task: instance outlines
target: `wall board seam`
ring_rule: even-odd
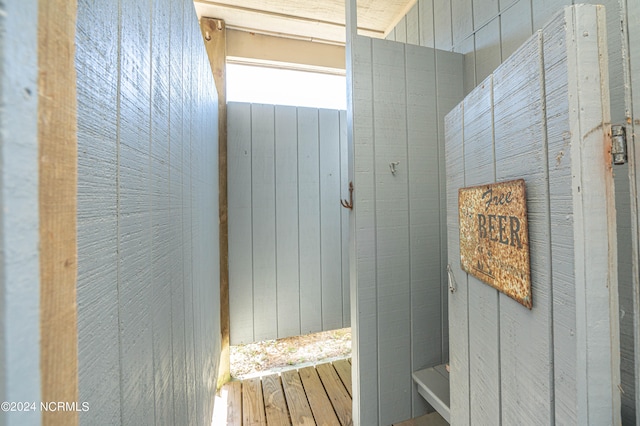
[[[273,221],[275,237],[274,238],[274,276],[275,280],[274,284],[275,288],[275,304],[276,308],[275,321],[275,329],[276,335],[278,335],[279,325],[279,317],[277,314],[279,308],[278,287],[278,241],[278,203],[274,201],[274,214]],[[277,108],[273,107],[273,151],[274,155],[273,180],[274,184],[273,193],[274,200],[277,200],[277,151],[278,153],[276,132],[277,126]]]
[[[121,144],[122,136],[121,119],[122,101],[120,96],[122,85],[122,26],[123,22],[122,15],[122,0],[118,0],[117,34],[117,66],[116,99],[116,226],[117,230],[116,243],[116,259],[117,293],[118,349],[119,385],[120,423],[124,424],[124,416],[123,409],[125,401],[124,392],[124,384],[122,378],[124,374],[122,362],[124,355],[122,338],[123,318],[121,306],[122,294],[122,271],[120,259],[121,258],[120,249],[122,243],[121,232],[121,213],[122,209],[121,202]]]
[[[318,144],[317,144],[318,172],[318,217],[319,235],[321,236],[323,232],[322,227],[322,188],[321,151],[320,147],[321,139],[321,127],[320,112],[319,108],[316,112],[316,119],[318,124],[317,129],[317,138]],[[323,253],[322,249],[323,245],[322,236],[319,239],[319,260],[320,267],[319,271],[320,291],[320,295],[319,299],[320,303],[320,325],[321,329],[324,329],[324,310],[323,291],[324,289],[322,263],[323,265]]]
[[[543,135],[543,166],[546,171],[546,200],[547,204],[545,214],[548,235],[551,236],[552,231],[551,222],[551,204],[550,195],[551,191],[549,173],[549,148],[547,104],[546,75],[545,68],[544,35],[540,29],[538,32],[538,49],[541,59],[539,63],[541,100]],[[555,425],[556,412],[555,411],[555,362],[554,335],[553,284],[549,288],[549,295],[550,305],[548,314],[549,326],[548,332],[550,341],[549,344],[549,390],[550,394],[549,407],[550,418],[549,421],[550,426]],[[551,241],[549,241],[546,254],[548,259],[552,259],[553,252]],[[549,277],[553,277],[553,262],[549,262],[548,269]]]
[[[466,352],[467,356],[467,373],[468,393],[467,397],[468,401],[467,410],[468,424],[472,425],[471,412],[472,403],[471,398],[471,358],[470,344],[471,340],[469,337],[471,335],[470,318],[470,313],[468,307],[470,306],[469,285],[470,281],[469,274],[464,274],[466,285],[466,316],[467,314],[466,322],[467,330],[466,334],[467,338],[467,348]],[[461,128],[462,142],[462,159],[466,158],[466,151],[465,116],[466,118],[465,110],[466,102],[462,102],[462,123],[460,124]],[[467,181],[466,168],[463,161],[463,180],[465,188],[468,184]]]
[[[502,425],[502,417],[503,413],[502,406],[502,370],[500,367],[502,364],[501,359],[502,353],[500,349],[501,347],[501,305],[500,292],[496,290],[495,292],[496,300],[496,314],[497,351],[498,366],[497,371],[498,379],[497,377],[498,387],[497,392],[498,402],[499,424]],[[493,171],[493,182],[497,182],[497,168],[496,149],[495,126],[495,114],[494,89],[495,85],[493,73],[490,76],[490,94],[491,124]]]
[[[472,5],[472,26],[471,24],[472,31],[465,34],[461,37],[461,40],[465,40],[472,36],[474,36],[480,31],[497,19],[500,20],[503,14],[510,10],[512,8],[520,1],[531,1],[529,0],[518,0],[513,2],[503,10],[499,10],[497,14],[493,15],[485,21],[481,23],[476,27],[475,19],[473,15],[473,2]],[[453,28],[453,14],[451,17],[452,25]],[[462,44],[462,42],[459,42],[458,45]]]
[[[299,119],[299,110],[297,107],[295,111],[296,113],[296,168],[297,184],[296,186],[297,194],[300,194],[300,163],[297,159],[299,158],[300,148],[299,146],[300,142],[298,127]],[[301,282],[301,269],[299,266],[301,262],[300,247],[300,220],[297,220],[297,241],[298,245],[297,258],[298,269],[297,267],[298,277],[297,283],[298,291],[298,306],[300,307],[302,303],[302,293],[300,284]],[[298,327],[300,332],[302,332],[302,309],[298,309]],[[297,217],[300,218],[300,197],[297,195]]]
[[[411,197],[407,196],[407,225],[409,232],[407,256],[408,260],[409,284],[408,300],[410,324],[410,365],[410,370],[413,370],[414,360],[414,351],[415,347],[412,335],[413,322],[412,320],[414,311],[412,303],[412,293],[411,289],[413,281],[412,266],[412,251],[410,235],[411,225]],[[405,137],[407,142],[405,146],[405,152],[407,160],[406,172],[408,178],[411,172],[409,158],[409,131],[408,100],[407,71],[407,53],[406,46],[403,46],[404,75],[405,87],[404,99],[405,107]],[[410,397],[410,412],[413,417],[414,411],[414,398]],[[407,178],[407,194],[411,195],[411,179]],[[416,393],[416,388],[412,386],[412,393]]]
[[[154,66],[153,37],[153,19],[150,19],[148,31],[149,37],[149,66],[148,71],[149,75],[148,88],[150,95],[148,99],[148,117],[149,129],[147,149],[147,182],[147,186],[146,190],[149,195],[149,205],[147,214],[149,241],[148,253],[147,257],[148,265],[153,265],[152,251],[154,242],[153,229],[153,213],[154,202],[152,194],[152,164],[153,126],[154,128],[153,115]],[[155,340],[155,316],[151,313],[151,364],[154,375],[152,382],[153,406],[153,421],[157,424],[157,398],[155,382],[155,373],[157,368],[156,361]],[[148,5],[149,11],[149,16],[153,18],[153,2],[149,1]],[[151,273],[153,276],[153,266],[151,266]]]
[[[255,341],[255,331],[256,327],[255,318],[255,257],[252,253],[251,260],[251,301],[252,323],[252,331],[251,329],[252,340]],[[250,169],[250,190],[251,194],[250,201],[250,219],[251,227],[250,225],[251,233],[252,247],[253,249],[254,221],[253,182],[253,155],[249,156]],[[251,127],[250,134],[250,142],[249,144],[250,152],[253,153],[254,143],[253,118],[253,112],[254,104],[250,104],[249,122]]]
[[[442,252],[440,252],[440,277],[439,281],[440,285],[440,307],[441,311],[440,320],[440,328],[442,329],[445,323],[445,311],[448,313],[448,308],[445,310],[445,304],[448,304],[448,289],[443,284],[443,273],[442,269],[443,257]],[[434,73],[434,87],[436,95],[435,106],[436,117],[440,117],[440,105],[438,101],[440,88],[439,82],[438,61],[437,49],[433,49]],[[442,182],[441,166],[441,161],[438,159],[438,202],[440,209],[446,209],[446,200],[444,207],[441,204],[443,188],[443,184],[445,185],[444,190],[446,198],[446,182]],[[436,120],[436,155],[440,158],[442,149],[440,141],[441,137],[444,142],[443,130],[441,120]],[[444,331],[441,335],[440,362],[450,361],[444,358],[445,353],[450,353],[445,348],[449,343],[445,337]],[[445,227],[445,232],[448,232],[445,215],[445,224],[441,223],[439,218],[439,228]],[[443,247],[442,230],[439,234],[439,247]],[[444,261],[447,263],[448,259]]]

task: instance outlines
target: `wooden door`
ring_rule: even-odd
[[[451,424],[539,425],[558,424],[595,425],[620,423],[618,303],[615,202],[610,150],[610,120],[604,8],[583,4],[564,9],[466,97],[446,118],[446,144],[448,255],[455,291],[449,295]],[[531,281],[533,306],[530,310],[460,269],[460,234],[458,212],[458,189],[514,179],[526,180]]]

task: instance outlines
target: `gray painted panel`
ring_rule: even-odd
[[[499,4],[499,0],[473,0],[473,15],[474,29],[480,29],[487,23],[497,17],[498,13]]]
[[[374,156],[373,84],[372,51],[372,39],[356,36],[351,47],[353,56],[352,75],[352,121],[349,132],[353,132],[353,171],[355,188],[353,218],[350,228],[350,237],[355,247],[350,260],[352,264],[351,287],[353,356],[355,360],[353,378],[355,402],[354,413],[359,413],[360,424],[377,425],[379,420],[378,379],[377,292],[376,287],[376,259],[377,241],[376,234]]]
[[[300,302],[301,320],[301,332],[305,334],[322,330],[321,256],[320,239],[320,196],[319,145],[318,110],[309,108],[298,108],[298,174],[299,224],[301,232],[299,241],[300,259],[300,290],[301,298]]]
[[[389,424],[424,412],[427,407],[417,394],[410,379],[414,366],[424,367],[439,364],[443,358],[442,318],[442,261],[439,249],[444,217],[438,205],[445,200],[441,193],[441,173],[439,147],[438,108],[460,102],[462,56],[442,53],[457,59],[441,56],[443,77],[436,83],[436,52],[402,44],[358,37],[353,47],[353,117],[355,189],[355,272],[353,309],[355,321],[354,344],[354,389],[359,398],[354,400],[361,424]],[[395,176],[390,169],[390,162],[397,162]],[[442,104],[435,102],[437,92],[442,93]]]
[[[76,61],[83,66],[77,66],[78,120],[78,208],[77,216],[78,270],[77,298],[78,306],[78,347],[79,401],[91,401],[91,412],[79,412],[80,423],[88,423],[93,415],[109,423],[119,423],[121,419],[119,328],[118,320],[117,199],[117,188],[114,184],[118,171],[116,134],[117,130],[117,50],[109,48],[118,43],[118,3],[98,5],[85,1],[78,1],[77,22]]]
[[[451,6],[450,0],[433,0],[433,12],[434,16],[433,20],[434,24],[435,44],[435,49],[446,50],[450,50],[453,45],[452,31]]]
[[[588,128],[602,133],[602,124],[608,121],[608,94],[598,80],[606,74],[606,67],[585,66],[598,60],[602,41],[597,28],[604,23],[594,7],[570,9],[544,31],[544,74],[537,59],[538,42],[535,38],[470,94],[464,101],[464,148],[466,185],[477,183],[495,167],[497,181],[523,176],[527,182],[529,226],[534,297],[534,308],[528,312],[501,295],[497,304],[488,287],[469,278],[469,349],[471,418],[483,424],[618,424],[619,406],[617,383],[617,293],[615,268],[609,268],[615,256],[614,223],[611,193],[606,193],[612,182],[602,159],[601,134],[593,137]],[[585,226],[603,237],[585,241]],[[494,85],[495,111],[488,110],[492,80]],[[452,361],[452,387],[456,386],[457,368],[466,369]],[[487,132],[489,114],[495,114],[495,131]],[[588,99],[603,99],[605,103],[580,100],[583,95]],[[494,312],[500,316],[500,324],[492,324]],[[497,341],[491,338],[495,326],[499,333]],[[495,135],[495,148],[490,146],[491,132]],[[544,127],[545,103],[549,128]],[[455,188],[449,187],[449,196],[456,197]],[[582,176],[583,170],[589,170],[590,179]],[[488,160],[496,152],[495,166]],[[458,337],[451,335],[452,349]],[[499,372],[491,370],[493,365],[500,365]],[[548,150],[545,143],[545,132],[548,136]],[[450,118],[449,123],[462,126]],[[588,248],[600,254],[587,253]],[[605,281],[609,286],[596,285]]]
[[[475,34],[466,39],[459,45],[454,48],[454,51],[460,53],[464,54],[464,82],[463,86],[465,95],[470,93],[476,85],[476,62],[475,39]]]
[[[385,38],[388,40],[390,40],[395,41],[396,27],[389,32]]]
[[[442,207],[447,206],[446,185],[445,134],[445,128],[444,124],[446,114],[455,107],[464,96],[463,87],[460,83],[463,79],[463,69],[464,57],[460,55],[454,55],[441,51],[436,51],[437,110],[438,146],[439,159],[438,163],[439,171],[440,199],[440,253],[447,253],[448,248],[447,241],[447,209]],[[448,260],[446,255],[441,255],[440,279],[443,329],[442,344],[442,362],[449,360],[449,347],[447,273]]]
[[[638,135],[640,131],[640,91],[632,89],[640,87],[640,27],[632,24],[640,21],[640,4],[632,1],[626,1],[626,18],[628,37],[629,63],[624,65],[628,67],[626,77],[630,88],[626,90],[625,99],[628,112],[632,119],[633,126],[627,127],[627,132],[633,130],[633,137],[630,152],[630,174],[632,222],[633,266],[633,295],[634,305],[635,369],[635,402],[636,422],[640,415],[638,411],[640,407],[640,352],[637,345],[640,340],[640,305],[639,301],[640,295],[640,230],[640,209],[638,191],[640,187],[640,172],[638,168],[640,164],[640,150],[638,144]]]
[[[419,45],[422,46],[434,48],[434,42],[435,38],[434,29],[434,17],[433,0],[418,0],[418,16],[420,41]]]
[[[275,238],[276,234],[275,199],[275,156],[274,123],[274,107],[270,105],[252,105],[252,120],[251,124],[252,140],[252,183],[251,187],[252,201],[252,221],[253,279],[254,339],[260,341],[277,337],[276,288],[276,249]]]
[[[451,15],[453,39],[453,45],[457,45],[471,34],[474,27],[473,22],[473,0],[453,0],[451,3]]]
[[[540,29],[552,19],[564,7],[572,4],[574,0],[531,0],[533,15],[533,25],[534,31]]]
[[[529,312],[502,294],[500,304],[500,346],[502,410],[502,423],[507,424],[552,424],[554,419],[553,400],[553,378],[549,370],[553,348],[552,326],[551,247],[549,220],[549,193],[547,147],[545,130],[544,79],[542,71],[541,38],[540,33],[526,42],[494,75],[496,180],[501,181],[524,178],[526,183],[527,211],[530,240],[532,290],[535,308]],[[527,387],[522,386],[523,379],[527,382]],[[529,401],[525,406],[520,402],[524,400]]]
[[[449,267],[451,271],[448,277],[449,283],[455,290],[448,295],[449,307],[449,337],[451,374],[450,375],[450,400],[451,423],[457,425],[471,425],[470,411],[469,336],[468,293],[468,276],[460,268],[459,238],[455,237],[459,235],[458,198],[457,193],[459,188],[465,187],[464,116],[464,103],[460,103],[447,116],[445,120],[446,152],[447,219]]]
[[[154,424],[154,384],[152,326],[149,305],[152,278],[150,267],[151,254],[149,153],[150,133],[150,35],[148,31],[150,27],[149,5],[128,3],[122,5],[121,30],[122,44],[132,47],[121,52],[120,60],[121,78],[119,97],[120,110],[118,199],[119,232],[118,236],[119,268],[119,311],[121,354],[121,389],[122,419],[129,424]],[[145,70],[141,74],[138,69]]]
[[[230,146],[229,150],[230,292],[231,344],[246,343],[251,341],[285,337],[345,327],[349,324],[347,265],[348,211],[343,211],[340,205],[341,191],[348,187],[346,167],[346,129],[337,110],[244,104],[231,102],[229,106],[228,123]],[[269,303],[257,300],[247,303],[245,297],[265,299],[256,293],[266,288]],[[276,323],[268,333],[256,333],[257,328]],[[260,272],[254,270],[259,259],[267,260]],[[262,242],[256,245],[258,233]]]
[[[342,299],[343,295],[342,276],[343,271],[341,250],[342,244],[341,216],[340,191],[340,131],[339,110],[319,110],[319,160],[320,182],[320,214],[321,236],[322,318],[322,330],[340,329],[344,324]]]
[[[500,47],[500,24],[499,20],[494,20],[489,23],[478,30],[475,37],[475,48],[476,80],[478,84],[494,71],[502,61]]]
[[[170,103],[170,131],[169,154],[168,162],[170,167],[169,174],[170,219],[173,224],[181,223],[182,219],[181,211],[182,207],[182,151],[181,147],[183,135],[183,82],[182,65],[183,49],[182,36],[184,24],[183,16],[184,4],[183,0],[171,1],[170,22],[170,91],[169,95]],[[171,240],[170,259],[172,303],[170,315],[172,321],[173,385],[174,423],[187,418],[188,414],[186,396],[187,382],[185,366],[186,347],[185,342],[185,323],[183,269],[184,265],[182,246],[182,227],[173,225],[171,229]]]
[[[251,108],[249,104],[228,103],[227,111],[228,133],[228,200],[229,252],[229,299],[230,317],[230,338],[231,344],[248,343],[253,341],[253,272],[251,219],[252,211],[251,183],[252,179],[251,162]]]
[[[429,285],[431,280],[436,280],[440,278],[442,255],[440,248],[441,244],[441,211],[445,210],[440,198],[441,193],[439,159],[440,147],[437,122],[428,118],[437,116],[436,91],[436,71],[433,50],[406,46],[406,74],[407,110],[411,112],[407,116],[407,140],[408,173],[411,177],[408,183],[409,197],[411,296],[412,351],[411,372],[442,363],[442,352],[439,348],[442,344],[442,286]],[[424,400],[414,388],[412,418],[424,414],[426,407]]]
[[[341,248],[342,270],[342,292],[343,316],[344,326],[347,327],[351,324],[350,299],[350,292],[351,288],[350,284],[349,267],[349,226],[350,210],[346,209],[341,209]],[[349,180],[348,146],[347,135],[347,126],[346,111],[340,111],[339,115],[340,125],[340,194],[343,199],[347,199]]]
[[[405,15],[398,23],[395,29],[394,36],[394,41],[396,41],[402,43],[407,43],[407,18]]]
[[[187,406],[191,408],[187,412],[187,423],[197,423],[197,398],[195,394],[196,379],[194,330],[193,277],[192,211],[192,177],[190,172],[191,160],[191,146],[194,136],[194,100],[196,88],[193,79],[189,78],[184,81],[184,105],[182,126],[183,126],[182,160],[181,167],[183,171],[182,190],[182,207],[183,261],[184,302],[185,318],[185,373],[187,384],[185,395]],[[191,30],[190,9],[185,2],[183,18],[185,27],[183,34],[184,51],[183,58],[183,76],[194,76],[193,60],[194,52],[193,47],[194,41],[193,34]]]
[[[219,270],[216,263],[204,259],[218,259],[217,220],[209,214],[217,210],[217,169],[217,99],[204,47],[199,42],[199,28],[193,7],[184,8],[182,2],[161,1],[139,5],[123,4],[120,18],[117,4],[111,9],[96,9],[94,5],[80,3],[77,32],[79,184],[78,235],[79,248],[78,305],[80,399],[90,402],[92,410],[81,414],[80,423],[151,424],[155,423],[202,424],[212,413],[220,343],[218,282]],[[105,63],[104,54],[114,57]],[[122,39],[118,40],[119,21]],[[118,61],[123,74],[117,72]]]
[[[300,299],[298,249],[299,234],[298,219],[298,170],[296,166],[298,158],[297,137],[297,112],[295,107],[275,106],[275,144],[276,161],[275,166],[276,180],[275,185],[276,195],[276,254],[277,302],[278,328],[277,333],[279,337],[300,335]]]
[[[414,45],[420,45],[420,38],[419,15],[419,6],[417,1],[407,14],[406,17],[406,43]]]
[[[626,172],[624,166],[616,169],[616,198],[618,218],[619,251],[621,306],[621,319],[622,385],[625,392],[623,399],[625,421],[633,421],[630,416],[634,415],[630,409],[630,402],[634,394],[633,390],[626,392],[634,383],[631,373],[633,367],[629,364],[633,351],[630,324],[633,320],[633,316],[627,304],[632,302],[632,298],[624,296],[630,291],[625,285],[624,275],[629,273],[628,258],[624,259],[624,254],[630,252],[622,247],[629,245],[628,237],[633,234],[628,227],[628,207],[622,199],[627,192],[626,183],[622,177]],[[500,25],[499,42],[502,59],[506,59],[530,33],[532,28],[538,28],[548,21],[563,4],[571,4],[570,0],[560,2],[517,0],[515,1],[500,1],[501,17],[492,18]],[[621,87],[620,76],[622,69],[620,64],[619,15],[618,10],[620,2],[616,0],[606,0],[607,13],[608,42],[611,97],[611,111],[613,122],[621,121],[617,117],[621,107],[621,95],[617,92]],[[465,53],[465,94],[475,86],[475,52],[473,35],[455,47],[455,51]],[[420,8],[420,22],[430,22],[447,19],[442,13],[435,14],[425,8]],[[492,1],[480,1],[474,3],[474,9],[491,7]],[[474,36],[478,36],[478,45],[484,44],[486,37],[476,29]],[[460,23],[454,17],[452,24],[454,28]],[[551,190],[559,193],[563,190],[552,186]],[[470,25],[467,29],[462,28],[471,34],[474,30]],[[558,393],[571,396],[572,391]],[[555,344],[563,345],[567,339]],[[563,299],[562,303],[573,303]],[[632,7],[637,7],[634,1]],[[564,264],[559,266],[564,270]],[[633,35],[630,29],[629,36]]]
[[[477,421],[481,424],[500,424],[500,360],[499,356],[500,338],[499,318],[500,308],[498,292],[471,276],[468,279],[469,317],[470,416],[473,422]],[[489,77],[465,98],[464,105],[464,155],[465,185],[470,186],[495,182],[495,148],[493,144],[493,116],[492,77]]]
[[[406,105],[404,46],[391,42],[380,42],[374,39],[372,58],[375,71],[373,75],[374,142],[376,235],[379,243],[376,254],[377,260],[376,270],[377,282],[379,377],[380,423],[387,424],[409,418],[411,413],[411,400],[407,396],[406,378],[411,375],[410,360],[411,343],[410,334],[410,312],[406,303],[410,301],[409,234]],[[397,172],[394,176],[389,169],[389,162],[398,162]]]
[[[550,204],[554,206],[550,216],[552,233],[551,237],[552,249],[553,309],[554,361],[554,380],[556,408],[555,417],[556,424],[575,424],[577,395],[576,390],[576,342],[575,289],[572,282],[575,265],[571,246],[565,241],[573,241],[573,221],[571,199],[571,187],[565,183],[571,180],[571,169],[566,165],[571,163],[572,152],[568,148],[566,113],[569,109],[567,88],[568,84],[565,33],[553,30],[562,25],[564,17],[560,15],[543,31],[545,68],[545,77],[547,116],[547,131],[549,147],[549,159],[554,166],[549,169]]]
[[[529,0],[518,0],[514,5],[502,13],[501,24],[501,57],[505,60],[521,45],[531,36],[533,31],[532,24],[532,19],[531,4]]]
[[[154,374],[155,414],[156,419],[174,419],[173,406],[173,394],[171,312],[172,301],[171,296],[171,270],[167,268],[170,260],[171,236],[171,224],[169,214],[169,153],[170,141],[169,137],[170,93],[169,55],[170,37],[164,37],[170,25],[169,15],[171,6],[169,0],[154,0],[152,4],[152,59],[151,116],[150,169],[151,247],[152,289],[151,310],[153,337],[153,362]]]

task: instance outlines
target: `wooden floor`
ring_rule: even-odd
[[[226,424],[242,426],[255,425],[271,425],[276,426],[291,425],[295,426],[300,425],[310,426],[319,425],[352,425],[351,367],[350,360],[340,360],[330,363],[307,367],[297,370],[290,370],[277,374],[227,383],[222,390],[222,394],[226,394],[227,403]]]

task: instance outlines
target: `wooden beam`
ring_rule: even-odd
[[[78,351],[76,289],[77,265],[76,225],[77,199],[77,125],[75,53],[75,30],[77,2],[73,0],[39,1],[38,22],[39,103],[38,108],[40,258],[41,285],[40,290],[40,329],[41,347],[40,364],[42,402],[68,402],[73,403],[78,401]],[[78,425],[78,412],[74,410],[46,411],[42,412],[42,424],[47,425]]]
[[[218,96],[218,112],[219,123],[218,132],[219,136],[218,143],[219,173],[219,221],[220,275],[220,308],[221,348],[220,364],[218,374],[217,389],[230,380],[230,368],[229,335],[230,330],[229,315],[229,264],[228,260],[227,175],[227,122],[226,99],[226,26],[223,20],[203,17],[200,22],[201,29],[214,78]]]
[[[289,68],[338,74],[344,74],[345,66],[345,50],[344,46],[335,45],[302,40],[297,40],[235,30],[227,30],[227,55],[229,61],[241,63],[264,65],[275,67]]]

